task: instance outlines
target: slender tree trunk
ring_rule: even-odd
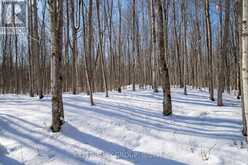
[[[70,76],[70,60],[69,56],[70,52],[70,27],[69,29],[70,25],[70,15],[69,0],[66,0],[66,33],[65,31],[66,37],[65,35],[66,39],[66,43],[64,44],[65,46],[65,66],[66,64],[65,69],[66,67],[65,76],[66,74],[65,79],[65,90],[68,91],[69,91],[69,84],[70,80],[69,82]]]
[[[163,98],[163,114],[167,116],[168,115],[172,114],[171,94],[170,87],[170,82],[168,69],[165,57],[166,57],[165,45],[164,40],[164,27],[163,10],[161,0],[153,0],[156,1],[157,10],[157,14],[158,32],[158,54],[160,58],[159,63],[160,61],[160,71],[162,80]]]
[[[201,40],[200,22],[199,19],[199,0],[195,0],[195,12],[196,10],[195,17],[196,34],[197,43],[196,41],[196,48],[197,46],[196,51],[197,49],[196,55],[197,53],[196,62],[196,76],[195,74],[196,78],[196,84],[199,89],[202,87],[203,87],[202,78],[203,80],[202,71],[202,61]]]
[[[132,68],[133,67],[132,86],[133,91],[135,91],[136,77],[136,73],[135,75],[136,69],[136,54],[135,43],[136,35],[135,37],[136,33],[136,25],[135,27],[136,19],[136,0],[132,0],[132,52],[133,62],[132,66],[133,64]]]
[[[111,91],[114,87],[115,89],[115,73],[114,56],[113,50],[112,33],[112,28],[113,6],[113,0],[110,0],[110,3],[109,0],[108,0],[107,3],[107,8],[108,12],[107,12],[105,7],[105,11],[106,17],[108,17],[107,21],[108,23],[108,29],[109,45],[109,59],[110,61],[109,63],[110,67],[109,65],[110,79],[110,84],[109,82],[110,89]]]
[[[30,97],[34,97],[34,76],[33,71],[34,73],[33,68],[33,60],[31,44],[32,40],[31,38],[32,30],[33,29],[32,26],[32,6],[30,5],[28,7],[28,35],[29,33],[28,38],[28,53],[29,59],[28,57],[29,65],[29,91]],[[30,3],[31,5],[31,1],[29,1],[29,5]]]
[[[120,0],[118,0],[118,4],[119,16],[119,29],[118,44],[118,58],[119,56],[118,60],[119,58],[118,73],[118,92],[121,93],[121,88],[122,84],[121,79],[121,66],[122,50],[122,38],[121,40],[122,34],[122,20],[121,22],[122,18],[122,8]]]
[[[211,20],[209,10],[209,0],[205,0],[205,16],[206,32],[207,45],[208,59],[208,64],[209,68],[208,73],[209,84],[210,100],[214,101],[214,87],[213,70],[213,59],[212,42],[212,35]]]
[[[105,97],[109,97],[108,92],[108,87],[106,75],[105,66],[105,62],[103,50],[103,33],[101,27],[100,11],[100,5],[99,0],[96,0],[97,12],[98,27],[99,39],[100,49],[100,53],[101,67],[103,80],[105,91]]]
[[[19,54],[18,49],[18,37],[16,33],[16,29],[15,32],[15,80],[16,78],[15,83],[15,93],[18,94],[19,94],[20,90],[19,85],[19,67],[18,62],[19,64],[19,59],[18,52]]]
[[[177,32],[176,21],[177,20],[176,17],[176,13],[175,0],[173,0],[173,25],[174,31],[173,29],[174,33],[174,42],[176,54],[178,61],[178,70],[179,84],[180,88],[183,88],[182,73],[181,63],[180,58],[181,57],[180,54],[180,49],[179,40]]]
[[[219,64],[218,87],[218,96],[217,105],[219,106],[223,106],[223,99],[222,95],[224,91],[225,80],[224,73],[224,62],[226,58],[228,52],[227,49],[228,51],[229,37],[229,30],[230,12],[230,0],[225,0],[225,4],[224,9],[225,7],[224,27],[224,31],[223,38],[221,36],[222,42],[221,47],[221,51],[219,59]],[[221,14],[220,17],[222,17]]]
[[[72,0],[70,1],[71,9],[70,17],[71,19],[72,37],[72,92],[74,95],[78,93],[77,88],[79,83],[78,82],[78,62],[77,39],[77,32],[80,27],[76,25],[77,18],[78,17],[74,16],[78,14],[75,11],[75,5],[74,0]]]
[[[38,7],[37,0],[33,0],[33,13],[34,17],[33,26],[35,28],[33,28],[32,49],[32,55],[34,59],[35,78],[35,83],[38,94],[40,99],[41,99],[45,96],[43,96],[42,82],[42,78],[40,64],[40,53],[39,49],[40,45],[39,46],[40,41],[39,41],[38,24],[38,13],[37,9]]]
[[[245,120],[244,124],[245,124],[244,126],[246,129],[245,135],[247,136],[247,143],[248,141],[248,132],[247,128],[248,118],[248,1],[244,0],[243,1],[243,10],[242,27],[242,76],[243,98],[242,96],[243,102],[243,107],[244,115],[243,120]]]
[[[151,53],[152,53],[151,57],[152,69],[152,84],[153,90],[155,93],[159,92],[158,89],[157,78],[157,74],[156,57],[156,29],[155,25],[156,25],[155,13],[154,4],[153,0],[150,0],[150,5],[151,21],[151,38],[152,42],[151,40],[152,47],[151,45],[152,50]]]
[[[52,101],[52,123],[51,128],[53,132],[59,132],[64,121],[64,115],[62,95],[62,73],[61,69],[62,65],[62,55],[63,27],[63,3],[60,2],[62,1],[56,0],[49,0],[50,11],[51,25],[52,50],[51,57],[51,79]]]
[[[240,61],[239,76],[238,74],[239,80],[238,87],[239,85],[238,99],[240,99],[239,96],[242,96],[242,101],[241,99],[242,105],[242,114],[243,128],[242,132],[244,136],[247,136],[247,123],[245,113],[244,102],[243,91],[243,87],[242,82],[243,84],[242,77],[242,66],[243,54],[242,49],[243,51],[242,38],[243,40],[242,35],[243,29],[242,23],[243,7],[242,0],[237,0],[236,3],[236,16],[238,20],[237,22],[238,28],[238,46]]]
[[[88,83],[90,95],[90,101],[92,106],[96,104],[94,104],[93,95],[93,71],[91,66],[92,50],[92,44],[93,34],[92,29],[93,31],[92,22],[93,7],[93,3],[92,0],[89,0],[88,18],[88,38],[87,42],[88,42],[87,46],[88,58],[88,63],[87,61],[87,57],[86,60],[86,65],[87,63],[86,68],[89,82],[88,80],[89,85]]]
[[[182,3],[182,10],[183,16],[184,30],[183,28],[184,32],[184,57],[183,55],[184,61],[184,95],[187,95],[187,79],[188,81],[187,65],[188,64],[187,61],[188,57],[187,38],[187,19],[186,21],[187,17],[186,4],[183,0]]]
[[[218,51],[218,56],[217,61],[218,65],[217,82],[217,105],[219,106],[223,106],[222,94],[224,89],[224,84],[222,83],[224,83],[223,62],[224,64],[223,59],[221,52],[222,54],[221,50],[222,52],[223,47],[223,43],[222,39],[223,34],[222,30],[223,26],[222,19],[222,6],[221,0],[220,0],[216,3],[220,3],[217,5],[221,6],[220,8],[219,17],[219,48],[221,51]]]

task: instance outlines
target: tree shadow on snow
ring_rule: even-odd
[[[12,121],[11,116],[4,117],[3,114],[0,118],[0,124],[4,134],[0,135],[3,137],[12,139],[24,146],[37,151],[37,146],[41,146],[39,148],[41,156],[45,156],[43,155],[47,153],[47,157],[53,157],[57,154],[62,155],[69,160],[76,160],[77,162],[81,162],[88,165],[96,165],[92,162],[87,160],[83,157],[79,157],[66,150],[56,146],[51,143],[44,142],[42,139],[42,133],[38,131],[33,131],[28,128],[27,125],[31,126],[35,129],[37,125],[32,123],[19,120],[20,123],[15,123],[17,122]],[[67,123],[63,127],[62,134],[83,144],[87,144],[91,146],[101,150],[105,153],[115,156],[119,159],[121,159],[137,164],[148,165],[152,164],[161,165],[187,165],[176,161],[172,160],[149,154],[137,151],[133,151],[130,149],[125,147],[118,144],[113,143],[92,135],[80,132],[78,129]],[[22,165],[22,163],[8,157],[4,154],[0,154],[0,165],[4,164],[17,165]],[[65,142],[61,141],[59,139],[53,139],[65,145],[69,145]],[[2,149],[3,153],[5,153],[8,151],[6,149]],[[36,145],[32,145],[33,142]]]
[[[179,134],[190,135],[202,137],[206,137],[214,139],[222,139],[231,140],[235,139],[242,140],[243,138],[241,134],[241,121],[233,119],[228,119],[216,117],[203,117],[185,116],[174,114],[168,117],[164,117],[161,112],[159,113],[152,111],[133,106],[131,107],[127,105],[115,105],[110,103],[104,102],[98,102],[96,106],[92,107],[89,107],[77,104],[69,103],[76,100],[72,100],[68,99],[64,103],[67,113],[76,113],[74,114],[82,113],[83,116],[84,111],[88,111],[94,113],[98,113],[107,117],[111,117],[119,120],[123,120],[129,123],[129,124],[133,124],[152,129],[160,131],[166,131],[175,132]],[[212,128],[204,129],[206,128],[202,126],[208,126]],[[216,128],[221,128],[217,131]]]
[[[1,155],[0,153],[0,165],[24,165],[24,164],[19,162],[19,161],[13,159],[5,155]]]
[[[0,165],[23,165],[23,163],[21,163],[18,161],[11,158],[7,156],[8,152],[6,148],[0,144]]]
[[[23,124],[23,122],[17,124],[7,117],[0,116],[0,126],[1,126],[4,133],[0,135],[0,136],[11,139],[15,141],[28,148],[36,151],[39,150],[39,156],[42,157],[48,161],[50,160],[48,159],[55,157],[57,153],[59,156],[66,157],[66,159],[70,160],[84,163],[90,165],[94,165],[96,164],[92,162],[85,159],[84,157],[78,156],[71,152],[57,146],[48,141],[49,142],[43,142],[44,138],[48,138],[43,134],[41,133],[43,132],[33,131],[25,126],[26,125],[32,126],[35,130],[36,129],[36,125],[32,123],[27,123]],[[6,164],[15,165],[19,165],[17,161],[11,159],[5,156],[1,157],[1,153],[0,156],[0,165],[1,165],[1,161],[9,162]],[[69,145],[64,141],[60,141],[60,139],[55,139],[52,137],[48,137],[64,145]]]
[[[63,135],[64,135],[73,139],[81,143],[87,144],[98,149],[102,151],[106,154],[114,156],[118,158],[119,159],[125,160],[131,162],[135,164],[146,165],[150,165],[154,164],[159,165],[185,165],[187,164],[183,163],[177,161],[164,158],[163,157],[150,154],[142,152],[136,151],[130,149],[115,143],[110,142],[103,139],[80,131],[75,127],[68,123],[65,123],[63,127],[63,132],[62,130]]]
[[[174,92],[173,90],[172,95],[172,103],[174,102],[186,104],[191,104],[199,106],[217,107],[217,104],[215,100],[214,102],[210,100],[208,95],[201,95],[202,92],[198,93],[193,93],[189,92],[188,95],[184,95],[183,92],[176,91]],[[158,93],[154,93],[142,94],[143,93],[135,94],[140,97],[152,99],[157,100],[161,100],[162,102],[162,92]],[[240,100],[231,100],[227,98],[223,98],[224,106],[225,107],[240,107]],[[146,101],[146,100],[143,102],[152,102],[150,101]],[[136,100],[139,101],[141,100]]]

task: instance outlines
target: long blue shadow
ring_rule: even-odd
[[[163,157],[150,154],[142,152],[132,150],[128,148],[115,143],[110,142],[103,139],[80,131],[69,123],[66,123],[63,127],[63,133],[64,135],[73,139],[81,143],[90,145],[101,150],[105,153],[115,156],[119,159],[125,160],[131,162],[135,164],[146,165],[185,165],[187,164],[183,163],[173,160],[167,159]]]

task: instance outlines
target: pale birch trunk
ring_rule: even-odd
[[[248,2],[247,0],[243,0],[243,10],[242,27],[242,77],[243,95],[243,103],[244,113],[245,115],[243,119],[245,120],[245,125],[246,123],[247,125],[248,113]],[[246,135],[248,134],[247,129],[246,130]],[[248,141],[248,136],[246,140]],[[246,125],[244,126],[246,129]]]

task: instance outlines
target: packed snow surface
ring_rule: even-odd
[[[69,165],[86,164],[93,165],[98,164],[103,165],[126,165],[130,164],[147,165],[248,165],[248,150],[241,133],[241,114],[240,101],[231,95],[225,95],[224,99],[225,106],[221,107],[217,107],[215,102],[210,102],[207,91],[189,90],[187,96],[183,95],[183,89],[172,89],[173,112],[172,116],[166,117],[162,115],[162,93],[153,93],[152,90],[138,90],[134,92],[130,90],[126,89],[122,93],[110,92],[110,97],[106,98],[104,93],[98,93],[94,94],[96,106],[90,106],[89,97],[84,94],[76,95],[64,94],[65,123],[61,132],[54,134],[49,129],[51,118],[51,97],[46,97],[42,100],[22,95],[0,95],[0,164],[7,165],[17,165],[21,164],[34,165]]]

